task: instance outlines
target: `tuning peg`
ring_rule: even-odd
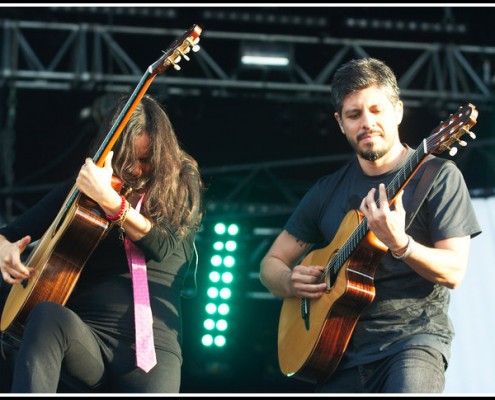
[[[472,132],[471,131],[467,131],[467,133],[473,140],[476,139],[476,135]]]
[[[466,142],[462,140],[458,140],[458,143],[459,145],[464,147],[467,146],[467,142]]]
[[[200,46],[198,45],[200,38],[198,37],[192,41],[190,39],[186,40],[189,42],[193,52],[196,52],[200,50]]]
[[[190,37],[189,39],[188,37],[187,42],[189,42],[190,46],[194,46],[198,44],[200,40],[200,37],[197,37],[193,40],[192,41]]]
[[[200,50],[200,46],[198,44],[200,40],[200,37],[196,37],[196,38],[192,43],[192,51],[195,52],[199,51]]]
[[[189,47],[188,46],[186,50],[184,53],[181,49],[177,49],[177,51],[186,61],[190,61],[190,58],[185,54],[189,51]],[[179,58],[180,60],[180,57]]]
[[[449,151],[449,155],[451,156],[455,156],[458,150],[456,147],[452,147]]]
[[[182,68],[175,62],[177,61],[174,61],[168,60],[175,70],[179,71]],[[180,60],[180,57],[179,58]]]

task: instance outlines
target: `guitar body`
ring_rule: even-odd
[[[278,354],[281,371],[287,376],[292,376],[311,383],[320,383],[329,378],[336,368],[348,344],[361,312],[373,300],[375,293],[373,283],[376,267],[387,249],[370,231],[356,250],[339,271],[333,283],[321,298],[309,300],[309,322],[302,318],[301,299],[293,297],[284,299],[279,322],[278,343]],[[327,265],[362,219],[361,214],[356,210],[351,210],[344,218],[332,242],[323,248],[312,251],[302,260],[301,265]]]
[[[100,211],[92,201],[81,193],[78,200],[66,212],[59,215],[35,246],[26,262],[26,266],[34,268],[34,273],[32,277],[12,286],[3,311],[0,328],[18,339],[22,338],[26,317],[36,304],[45,301],[49,301],[64,305],[72,292],[84,265],[96,247],[108,231],[109,223],[103,216],[99,216]]]

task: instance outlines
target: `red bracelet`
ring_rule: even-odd
[[[109,215],[106,215],[106,218],[110,221],[115,221],[119,220],[122,216],[126,207],[126,200],[124,196],[125,195],[120,195],[121,199],[122,200],[120,209],[118,214],[113,216]]]

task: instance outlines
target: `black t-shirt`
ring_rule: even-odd
[[[75,287],[67,302],[66,306],[75,311],[96,333],[100,332],[132,345],[134,341],[134,320],[132,282],[125,250],[118,227],[113,227],[98,245],[85,264]],[[181,317],[181,292],[189,264],[193,256],[194,235],[191,234],[182,240],[165,224],[166,235],[155,227],[144,237],[134,243],[145,253],[151,306],[153,315],[154,343],[156,347],[175,353],[181,359],[182,322]],[[70,181],[54,189],[38,202],[35,206],[24,213],[9,225],[0,229],[0,233],[11,241],[15,241],[28,234],[35,240],[39,239],[52,223],[60,210],[75,181]],[[85,228],[78,227],[83,235]]]
[[[375,298],[361,313],[339,368],[344,368],[374,361],[396,352],[405,347],[417,345],[428,345],[441,351],[447,361],[450,356],[450,345],[454,331],[448,316],[449,292],[447,288],[424,279],[403,262],[396,260],[387,252],[377,267],[374,276]],[[322,246],[333,240],[345,216],[350,210],[357,209],[371,188],[377,188],[380,183],[389,184],[414,150],[408,147],[408,157],[391,172],[378,176],[368,176],[363,173],[356,158],[337,171],[320,179],[305,195],[284,227],[289,233],[302,240]],[[452,161],[445,161],[432,188],[408,230],[409,234],[419,243],[429,246],[442,239],[469,235],[473,237],[481,232],[462,174]],[[412,194],[420,176],[418,172],[405,187],[403,198],[406,214],[411,212]],[[425,168],[434,156],[429,156],[421,168]]]

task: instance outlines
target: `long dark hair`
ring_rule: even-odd
[[[133,113],[119,138],[112,149],[114,153],[112,166],[114,171],[114,175],[118,177],[128,186],[135,190],[142,190],[146,193],[142,206],[142,213],[153,222],[156,226],[160,227],[162,222],[167,221],[182,237],[189,229],[198,230],[202,215],[202,203],[203,185],[198,166],[196,160],[182,149],[169,118],[163,106],[154,98],[149,95],[144,95]],[[150,173],[144,177],[137,179],[133,176],[132,171],[138,161],[134,146],[135,139],[145,131],[151,139],[150,163],[151,167]],[[105,137],[128,100],[128,96],[121,96],[100,129],[100,137]]]

